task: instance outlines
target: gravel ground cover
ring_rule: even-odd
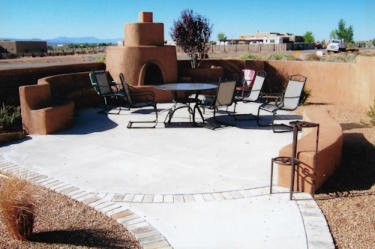
[[[39,186],[33,185],[33,192],[36,196],[35,219],[31,241],[20,241],[12,239],[0,218],[0,248],[27,248],[31,249],[48,248],[108,248],[114,249],[125,248],[142,248],[131,233],[126,230],[121,224],[99,212],[81,203],[55,192]],[[4,179],[0,177],[0,184]]]
[[[332,177],[320,188],[315,196],[317,202],[324,214],[327,220],[337,248],[375,248],[375,139],[375,127],[370,125],[366,110],[359,110],[354,108],[322,104],[324,105],[309,105],[299,108],[298,112],[302,112],[306,108],[319,108],[324,110],[328,110],[331,116],[341,124],[344,133],[343,154],[342,161],[340,167]]]

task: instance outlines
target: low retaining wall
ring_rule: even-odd
[[[5,102],[6,104],[19,105],[19,97],[18,90],[20,86],[37,84],[38,79],[48,76],[67,73],[83,72],[87,71],[96,70],[101,70],[105,69],[105,64],[100,62],[101,63],[68,64],[70,65],[45,66],[43,67],[32,67],[13,69],[0,69],[0,102]]]
[[[67,98],[73,100],[76,108],[80,109],[86,107],[95,106],[103,102],[103,98],[98,95],[93,88],[90,81],[89,76],[89,72],[81,72],[77,73],[61,74],[42,78],[38,80],[38,85],[46,84],[50,85],[51,96],[56,99]]]
[[[279,91],[286,83],[289,75],[296,74],[302,74],[307,76],[306,88],[311,90],[311,94],[314,101],[344,105],[351,105],[366,110],[372,105],[375,98],[375,63],[375,57],[358,56],[355,63],[312,62],[308,61],[279,61],[275,60],[267,61],[223,59],[212,59],[203,61],[201,68],[209,68],[212,66],[223,68],[223,77],[240,81],[241,77],[241,69],[246,68],[251,68],[257,71],[262,70],[266,71],[267,75],[264,87],[273,91]],[[0,99],[6,103],[11,104],[19,104],[18,87],[22,85],[27,85],[36,84],[38,79],[52,75],[67,73],[106,69],[104,63],[86,63],[84,64],[68,65],[47,67],[4,70],[0,70]],[[184,74],[190,67],[190,61],[186,60],[182,60],[178,62],[179,81],[183,81]],[[167,93],[154,90],[152,86],[145,86],[145,89],[155,91],[157,96],[157,101],[163,102],[171,99],[171,95]],[[211,80],[208,74],[207,79]]]
[[[285,83],[288,76],[294,74],[302,74],[307,77],[306,88],[311,90],[311,94],[315,101],[320,102],[354,106],[368,111],[369,106],[373,104],[375,97],[375,57],[357,56],[356,63],[311,62],[307,61],[265,61],[265,69],[267,76],[273,74],[275,81],[283,82]]]
[[[311,90],[311,96],[314,102],[322,102],[328,104],[348,105],[357,107],[362,110],[367,111],[370,105],[373,105],[375,98],[375,61],[375,57],[357,56],[356,63],[315,62],[307,61],[295,61],[273,60],[264,61],[250,60],[216,59],[205,60],[200,67],[220,66],[224,69],[223,77],[239,81],[241,77],[241,69],[246,68],[250,68],[257,71],[263,70],[268,74],[264,84],[264,88],[274,92],[278,92],[285,87],[289,76],[295,74],[301,74],[307,77],[305,88]],[[189,60],[178,61],[178,67],[180,73],[184,68],[189,67]]]
[[[327,111],[315,110],[309,110],[304,113],[304,120],[320,124],[319,142],[317,159],[316,180],[315,190],[317,189],[331,176],[339,165],[341,160],[343,139],[342,128],[337,122],[330,117]],[[298,141],[297,146],[297,156],[301,162],[296,168],[295,175],[295,190],[310,193],[312,193],[313,174],[316,136],[316,128],[307,128],[303,131],[306,131]],[[291,171],[291,166],[279,165],[278,172],[278,185],[289,188],[290,187]],[[282,148],[279,152],[279,156],[292,156],[292,143]]]

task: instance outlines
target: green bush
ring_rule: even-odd
[[[300,105],[307,105],[308,102],[307,101],[311,95],[311,89],[306,89],[304,88],[301,95],[300,101]]]
[[[351,63],[355,63],[356,59],[356,55],[354,54],[341,54],[339,55],[334,55],[329,57],[325,59],[324,60],[324,61],[329,62],[334,62]]]
[[[258,60],[262,59],[262,56],[258,55],[250,54],[248,54],[247,53],[240,56],[241,61],[242,60]]]
[[[374,99],[374,103],[371,107],[370,105],[370,108],[367,114],[370,118],[370,122],[374,127],[375,125],[375,101]]]
[[[20,111],[20,107],[18,106],[8,106],[4,104],[3,103],[0,109],[0,126],[2,126],[5,130],[12,131],[21,130],[22,128],[22,123]]]
[[[105,54],[101,55],[100,57],[96,58],[95,62],[105,62],[106,56]]]
[[[274,54],[269,55],[265,58],[268,60],[291,60],[296,61],[301,60],[297,58],[291,54],[287,53],[276,53]]]

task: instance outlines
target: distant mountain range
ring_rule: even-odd
[[[101,39],[94,37],[57,37],[57,38],[42,40],[44,39],[34,38],[30,39],[4,38],[0,38],[0,40],[7,40],[26,41],[46,41],[50,45],[62,44],[75,43],[100,43],[104,42],[107,43],[109,42],[114,43],[118,43],[116,42],[124,39],[122,38],[115,38]]]

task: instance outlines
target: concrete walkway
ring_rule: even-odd
[[[254,121],[236,122],[229,117],[222,120],[238,125],[235,127],[224,127],[213,130],[203,127],[195,128],[188,125],[188,114],[186,109],[179,110],[172,119],[173,124],[165,128],[163,121],[170,104],[159,104],[160,120],[157,129],[126,129],[128,120],[153,119],[153,114],[146,110],[123,111],[118,115],[99,115],[95,109],[88,109],[77,114],[74,128],[54,135],[42,136],[32,136],[24,141],[8,145],[0,148],[0,153],[4,160],[41,175],[51,177],[60,183],[61,189],[69,189],[84,190],[113,204],[120,204],[141,217],[140,224],[145,220],[155,228],[168,242],[173,248],[334,248],[325,219],[311,196],[304,194],[296,194],[297,201],[289,201],[286,189],[276,187],[276,194],[268,195],[270,158],[277,156],[279,148],[291,142],[291,133],[275,134],[269,128],[259,128]],[[238,107],[238,113],[256,113],[257,104],[243,104]],[[280,111],[280,117],[285,122],[298,118],[295,114]],[[145,248],[161,248],[166,245],[151,244],[147,246],[147,241],[143,244]],[[213,114],[208,110],[204,116],[209,117]],[[129,224],[137,225],[138,220]]]

